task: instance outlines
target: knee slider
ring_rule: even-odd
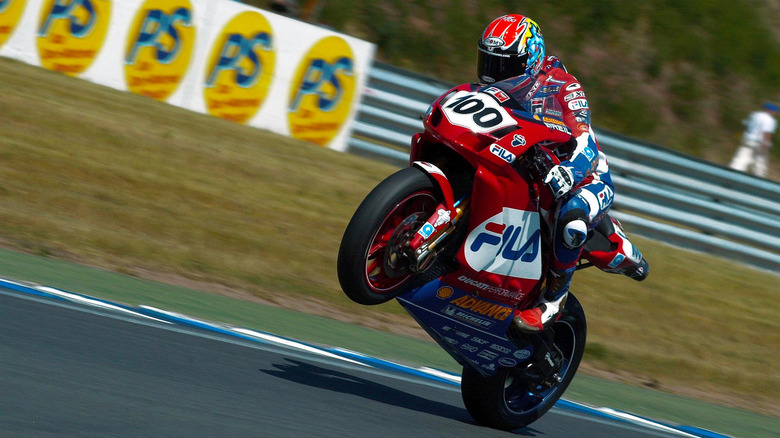
[[[582,246],[586,239],[588,230],[586,223],[580,219],[568,223],[564,226],[563,235],[563,241],[566,246],[572,249],[578,248]]]
[[[587,217],[584,210],[576,209],[566,212],[559,220],[559,228],[564,246],[570,249],[578,249],[583,245],[587,237],[588,232]]]

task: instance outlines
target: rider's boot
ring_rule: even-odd
[[[543,330],[558,319],[565,304],[575,267],[563,270],[559,270],[551,269],[547,279],[547,283],[539,301],[535,307],[520,311],[515,311],[513,322],[514,326],[518,328],[521,332],[532,334]]]
[[[642,254],[628,238],[623,229],[621,224],[617,219],[608,216],[598,224],[594,230],[588,236],[588,240],[585,244],[584,258],[603,271],[611,273],[621,274],[638,281],[643,281],[649,274],[649,264]]]
[[[648,277],[649,273],[649,265],[646,259],[642,258],[640,262],[630,267],[625,269],[622,273],[627,276],[633,279],[638,281],[642,281]]]

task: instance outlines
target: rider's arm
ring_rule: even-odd
[[[590,125],[590,113],[589,106],[581,86],[578,82],[572,81],[563,86],[563,90],[558,95],[559,102],[563,110],[563,122],[572,130],[573,140],[573,148],[568,159],[561,162],[559,166],[554,167],[546,177],[545,182],[551,185],[556,197],[562,196],[576,186],[594,171],[598,165],[599,157],[598,147],[593,135]]]
[[[573,173],[575,186],[593,172],[598,165],[599,156],[598,151],[598,147],[593,137],[590,132],[583,132],[575,137],[575,147],[570,158],[560,164],[570,167]]]

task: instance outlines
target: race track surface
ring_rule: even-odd
[[[282,347],[233,338],[226,335],[0,289],[0,437],[372,437],[495,437],[516,435],[538,437],[677,437],[681,434],[648,429],[621,421],[557,407],[531,426],[509,433],[476,426],[462,404],[458,387],[395,371],[377,369]]]

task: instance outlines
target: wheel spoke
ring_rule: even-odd
[[[380,274],[381,274],[381,263],[375,258],[373,259],[367,260],[366,273],[369,278],[373,278]]]
[[[403,225],[406,221],[414,216],[425,217],[433,213],[436,204],[436,200],[431,192],[419,192],[411,195],[397,204],[393,210],[388,214],[371,243],[366,254],[366,278],[371,288],[378,293],[385,293],[397,288],[406,282],[410,276],[398,274],[404,271],[403,261],[399,257],[398,247],[406,241],[403,233],[414,233],[413,228],[418,225]],[[386,272],[389,266],[395,272],[391,273]],[[409,229],[399,229],[402,225]],[[389,245],[395,246],[391,249]]]
[[[370,259],[374,259],[381,258],[381,255],[384,250],[386,246],[386,242],[375,242],[371,246],[368,251],[367,257],[367,261]]]
[[[397,226],[398,225],[391,227],[379,232],[382,233],[378,235],[376,240],[374,241],[377,243],[381,243],[386,245],[390,238],[393,234]]]

